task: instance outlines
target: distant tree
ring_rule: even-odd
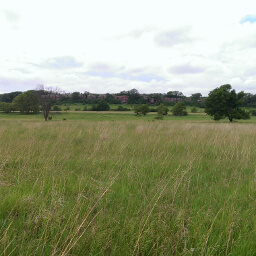
[[[130,104],[138,104],[140,100],[142,97],[138,91],[138,90],[134,88],[134,89],[129,90],[127,95],[129,96],[127,103]]]
[[[19,111],[23,114],[34,113],[34,114],[39,112],[39,102],[37,97],[35,91],[27,91],[27,92],[20,94],[14,98],[13,103],[15,109]]]
[[[90,93],[91,92],[86,91],[85,90],[83,95],[87,100],[87,98]]]
[[[150,112],[149,106],[146,104],[142,104],[144,105],[135,105],[134,108],[134,113],[138,114],[136,115],[141,115],[141,114],[145,116],[148,112]]]
[[[158,104],[157,105],[163,102],[163,95],[160,93],[154,93],[147,95],[149,96],[148,98],[149,102],[153,99],[154,104]]]
[[[245,93],[244,96],[243,100],[244,98],[243,106],[254,107],[256,107],[256,94],[254,95],[250,93]]]
[[[56,103],[57,98],[60,96],[60,89],[58,88],[46,88],[42,85],[39,85],[36,92],[38,100],[42,108],[43,115],[46,122],[48,120],[49,114],[54,103]]]
[[[130,111],[130,109],[128,108],[126,108],[121,105],[117,107],[116,111]]]
[[[250,113],[244,110],[239,107],[243,104],[244,92],[240,92],[238,93],[233,89],[232,91],[232,88],[230,84],[225,84],[211,91],[205,101],[205,111],[208,115],[213,116],[213,120],[218,120],[226,118],[228,118],[231,123],[234,119],[249,119],[250,117]]]
[[[197,113],[198,110],[196,106],[192,106],[191,111],[191,113]]]
[[[254,109],[255,110],[250,110],[251,117],[252,116],[256,116],[256,110]]]
[[[168,91],[166,96],[170,98],[175,98],[176,103],[177,103],[179,98],[184,98],[184,96],[182,92],[176,91]]]
[[[52,109],[54,111],[62,111],[62,108],[57,105],[54,105]]]
[[[76,103],[80,101],[80,92],[73,92],[71,98],[73,103]]]
[[[186,107],[184,103],[185,102],[178,102],[180,103],[176,103],[174,107],[171,109],[173,110],[171,110],[174,116],[184,116],[188,115],[188,112],[186,111]]]
[[[200,93],[196,93],[191,95],[192,101],[197,102],[202,96],[202,94]]]
[[[0,102],[2,102],[11,103],[15,97],[19,95],[19,94],[23,94],[21,93],[23,92],[17,91],[14,92],[2,94],[0,96]]]
[[[109,111],[110,109],[110,107],[108,103],[104,100],[100,100],[96,106],[96,109],[94,110],[99,111]]]
[[[0,111],[3,111],[5,113],[9,113],[13,111],[14,109],[14,107],[12,103],[6,102],[0,102]]]
[[[156,108],[158,115],[167,115],[169,110],[168,107],[167,107],[163,104],[162,103]]]

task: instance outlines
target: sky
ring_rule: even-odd
[[[40,83],[47,87],[58,87],[64,92],[87,91],[94,93],[114,93],[135,88],[141,93],[166,93],[170,91],[180,91],[187,96],[199,92],[206,97],[210,91],[224,84],[231,84],[235,90],[256,94],[256,0],[233,1],[229,0],[128,0],[43,0],[1,0],[0,7],[0,93],[36,89]]]

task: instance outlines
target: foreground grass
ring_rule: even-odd
[[[255,255],[256,247],[255,240],[256,196],[255,169],[256,147],[256,132],[254,124],[204,123],[165,120],[161,122],[127,121],[64,121],[47,122],[32,120],[5,120],[0,123],[0,255]]]

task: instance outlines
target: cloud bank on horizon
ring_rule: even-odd
[[[23,0],[25,1],[11,0],[1,4],[0,11],[1,44],[0,51],[0,93],[10,92],[18,90],[23,91],[36,88],[38,84],[43,84],[47,87],[56,86],[67,92],[80,91],[87,91],[97,93],[114,93],[135,88],[142,93],[159,92],[163,93],[173,90],[180,90],[187,96],[199,92],[206,96],[211,90],[223,84],[229,83],[238,91],[243,91],[256,94],[256,16],[252,11],[255,4],[253,0],[246,0],[236,3],[230,0],[223,1],[185,0],[176,1],[172,0],[146,1],[99,0],[91,1],[76,0],[71,2],[67,0],[43,1]]]

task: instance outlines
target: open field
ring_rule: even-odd
[[[256,174],[255,170],[256,148],[256,132],[255,119],[230,124],[226,121],[215,123],[206,115],[197,114],[182,118],[170,116],[161,121],[153,121],[154,114],[139,118],[130,113],[114,113],[69,112],[54,115],[52,122],[44,122],[41,115],[22,116],[17,114],[0,114],[0,255],[255,255],[256,247],[255,239],[256,233]]]

